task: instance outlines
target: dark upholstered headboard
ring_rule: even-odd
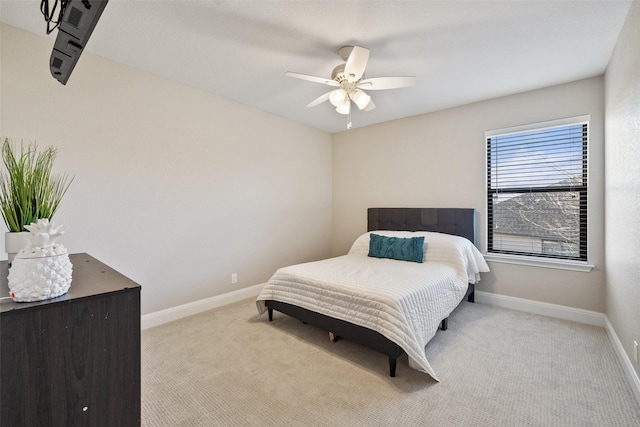
[[[381,230],[420,231],[432,231],[461,236],[469,239],[472,243],[476,244],[476,231],[475,210],[470,208],[368,208],[368,231]]]

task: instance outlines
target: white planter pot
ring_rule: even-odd
[[[5,251],[8,256],[8,262],[11,263],[18,252],[29,244],[28,239],[25,237],[29,235],[29,232],[23,231],[25,232],[9,232],[5,233]]]

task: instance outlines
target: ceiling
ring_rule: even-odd
[[[267,112],[331,133],[346,130],[347,116],[338,114],[328,102],[308,109],[305,105],[331,88],[324,85],[285,76],[286,70],[330,78],[332,69],[343,62],[336,52],[342,45],[359,45],[371,50],[365,77],[417,76],[417,85],[409,88],[370,92],[377,108],[368,112],[353,110],[352,121],[355,128],[599,75],[604,72],[629,9],[630,1],[615,0],[601,1],[417,1],[328,1],[261,0],[176,1],[110,0],[85,50]],[[45,37],[46,22],[40,12],[40,0],[0,0],[0,21]],[[73,73],[66,86],[73,86]],[[55,40],[56,30],[48,38]],[[42,65],[49,67],[47,57]]]

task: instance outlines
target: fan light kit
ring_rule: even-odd
[[[328,100],[335,107],[337,112],[349,116],[347,128],[351,129],[351,101],[361,110],[370,111],[376,107],[370,96],[362,89],[371,90],[380,90],[400,88],[412,86],[416,83],[416,77],[390,77],[364,78],[364,73],[369,57],[369,50],[359,46],[343,46],[338,51],[338,55],[346,62],[334,68],[330,79],[292,72],[286,72],[286,76],[323,84],[337,88],[322,95],[309,103],[306,107],[312,107],[320,104]]]

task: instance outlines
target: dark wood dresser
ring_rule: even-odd
[[[50,300],[32,303],[15,303],[11,300],[1,300],[0,305],[0,426],[26,426],[68,427],[77,426],[139,426],[141,417],[140,286],[131,280],[87,254],[74,254],[69,256],[73,266],[73,277],[71,286],[67,294]],[[8,270],[7,261],[0,263],[0,296],[5,297],[9,293],[7,281]]]

